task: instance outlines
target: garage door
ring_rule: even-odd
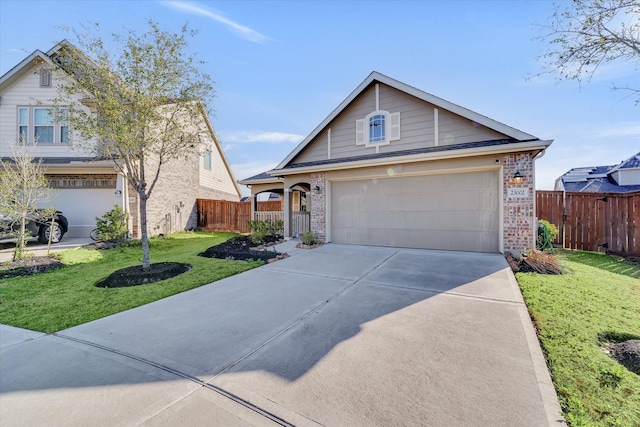
[[[497,171],[476,172],[432,175],[332,182],[331,187],[331,241],[337,243],[482,252],[499,252],[499,188]]]
[[[114,189],[58,189],[52,205],[62,212],[67,218],[69,222],[69,230],[66,237],[88,237],[91,230],[96,227],[96,217],[101,217],[106,212],[114,208],[114,206],[118,201],[114,196]]]

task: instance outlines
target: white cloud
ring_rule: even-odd
[[[214,10],[198,4],[197,3],[177,1],[170,0],[162,3],[170,7],[185,12],[205,17],[225,25],[240,37],[249,41],[262,44],[272,40],[268,36],[264,35],[257,31],[233,21],[222,14]]]
[[[218,135],[225,144],[230,143],[258,143],[281,144],[279,143],[295,144],[299,143],[305,137],[297,134],[266,131],[219,131]]]
[[[636,136],[635,140],[636,139],[640,138],[640,124],[635,123],[625,124],[620,123],[615,126],[609,127],[596,133],[597,137],[619,137]]]

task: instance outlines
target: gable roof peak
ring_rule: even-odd
[[[289,154],[275,169],[281,169],[288,165],[319,134],[327,127],[329,123],[341,113],[362,93],[374,82],[378,82],[415,97],[443,109],[473,121],[490,129],[494,130],[518,141],[530,141],[539,140],[539,138],[489,118],[485,116],[433,95],[385,75],[377,71],[372,71],[323,121],[293,150]]]

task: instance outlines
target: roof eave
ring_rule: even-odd
[[[50,65],[54,67],[54,64],[48,56],[43,52],[39,50],[36,50],[0,77],[0,91],[6,86],[10,84],[18,77],[22,75],[22,71],[32,64],[33,61],[37,58],[39,58]]]
[[[452,151],[445,151],[379,158],[328,164],[286,169],[277,168],[267,173],[275,177],[304,173],[321,172],[369,167],[382,166],[392,163],[396,164],[401,163],[409,163],[421,161],[430,161],[486,155],[503,154],[508,153],[528,151],[544,151],[554,140],[537,140],[535,141],[513,144],[509,144],[507,149],[503,146],[493,146],[463,149]]]
[[[264,179],[254,180],[248,179],[242,180],[238,180],[237,183],[243,185],[249,185],[268,184],[281,183],[282,181],[278,179],[275,175],[272,179]],[[269,171],[266,173],[270,173],[273,171]]]

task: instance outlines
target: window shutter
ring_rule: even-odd
[[[356,145],[365,145],[367,140],[365,137],[366,120],[364,119],[359,119],[361,120],[356,120]]]
[[[400,112],[399,112],[389,114],[389,141],[400,140]]]

